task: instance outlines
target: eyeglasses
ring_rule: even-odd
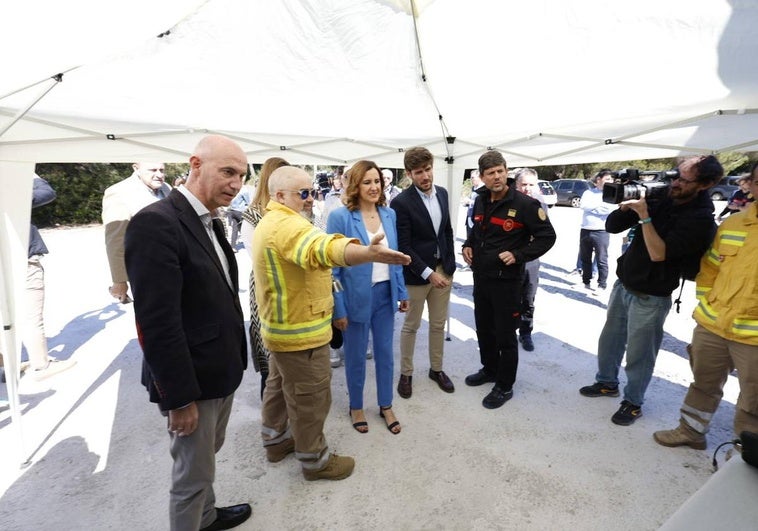
[[[684,179],[680,174],[677,175],[672,177],[672,180],[678,180],[682,182],[690,184],[693,183],[697,182],[697,179],[691,179],[693,180],[688,179]]]
[[[306,200],[310,194],[310,196],[315,199],[319,193],[319,191],[314,189],[302,189],[298,190],[283,190],[281,191],[295,193],[299,194],[301,199]]]

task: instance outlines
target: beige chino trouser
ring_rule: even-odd
[[[401,374],[407,376],[412,375],[414,368],[413,362],[417,332],[421,323],[424,305],[427,305],[429,322],[428,331],[428,345],[430,368],[434,371],[441,371],[443,367],[444,339],[445,327],[448,314],[449,303],[452,286],[452,278],[445,274],[440,264],[435,270],[446,277],[450,282],[449,287],[441,289],[435,288],[430,283],[422,285],[405,285],[409,295],[409,308],[402,327],[400,337],[401,365]]]

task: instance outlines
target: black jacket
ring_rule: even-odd
[[[714,206],[706,191],[701,191],[693,200],[676,206],[670,198],[666,198],[658,204],[650,206],[649,211],[653,226],[666,245],[666,259],[658,263],[651,261],[645,244],[637,213],[631,210],[617,210],[611,213],[606,220],[606,231],[613,233],[620,233],[634,226],[634,234],[630,245],[626,252],[620,256],[617,262],[617,276],[627,289],[655,296],[669,296],[678,285],[681,277],[693,263],[696,267],[700,259],[710,244],[717,229],[713,218]]]
[[[390,207],[396,212],[396,221],[399,251],[409,255],[412,260],[409,265],[403,267],[403,271],[405,283],[411,285],[428,285],[429,281],[420,276],[427,267],[434,271],[439,260],[446,275],[453,275],[456,269],[453,241],[453,232],[450,217],[447,191],[443,188],[435,185],[436,197],[440,206],[442,218],[439,230],[435,232],[429,213],[415,186],[410,186],[392,200]]]
[[[540,257],[554,245],[556,238],[554,229],[539,201],[515,190],[514,184],[509,184],[505,197],[493,203],[490,199],[490,191],[483,186],[478,192],[479,196],[475,199],[473,217],[474,225],[469,237],[463,245],[472,249],[473,258],[472,269],[475,277],[514,280],[521,277],[525,263]],[[510,251],[516,259],[516,263],[512,265],[505,265],[498,255],[505,251]]]
[[[240,383],[247,363],[247,350],[242,311],[238,296],[238,271],[234,254],[225,238],[219,241],[228,261],[233,286],[229,286],[216,251],[199,217],[187,199],[175,188],[168,197],[144,208],[131,219],[125,235],[125,253],[126,265],[133,292],[138,335],[144,355],[142,383],[147,387],[152,401],[165,411],[185,406],[192,401],[225,397],[233,393]]]

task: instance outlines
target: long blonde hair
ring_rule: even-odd
[[[278,168],[291,165],[285,159],[278,157],[271,157],[265,161],[262,167],[256,187],[254,196],[250,206],[258,211],[262,215],[270,199],[268,184],[269,178],[272,172]]]

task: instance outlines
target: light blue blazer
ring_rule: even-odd
[[[333,268],[334,277],[340,281],[344,290],[334,294],[334,319],[347,317],[349,321],[364,323],[370,322],[371,310],[371,280],[373,264],[368,263],[352,266]],[[339,233],[351,238],[358,238],[363,245],[369,245],[370,241],[359,211],[351,211],[343,206],[330,213],[327,222],[327,233]],[[398,250],[398,243],[396,227],[396,215],[393,209],[385,207],[378,207],[380,217],[387,244],[393,250]],[[408,300],[408,296],[402,273],[402,265],[389,265],[391,292],[392,301]]]

